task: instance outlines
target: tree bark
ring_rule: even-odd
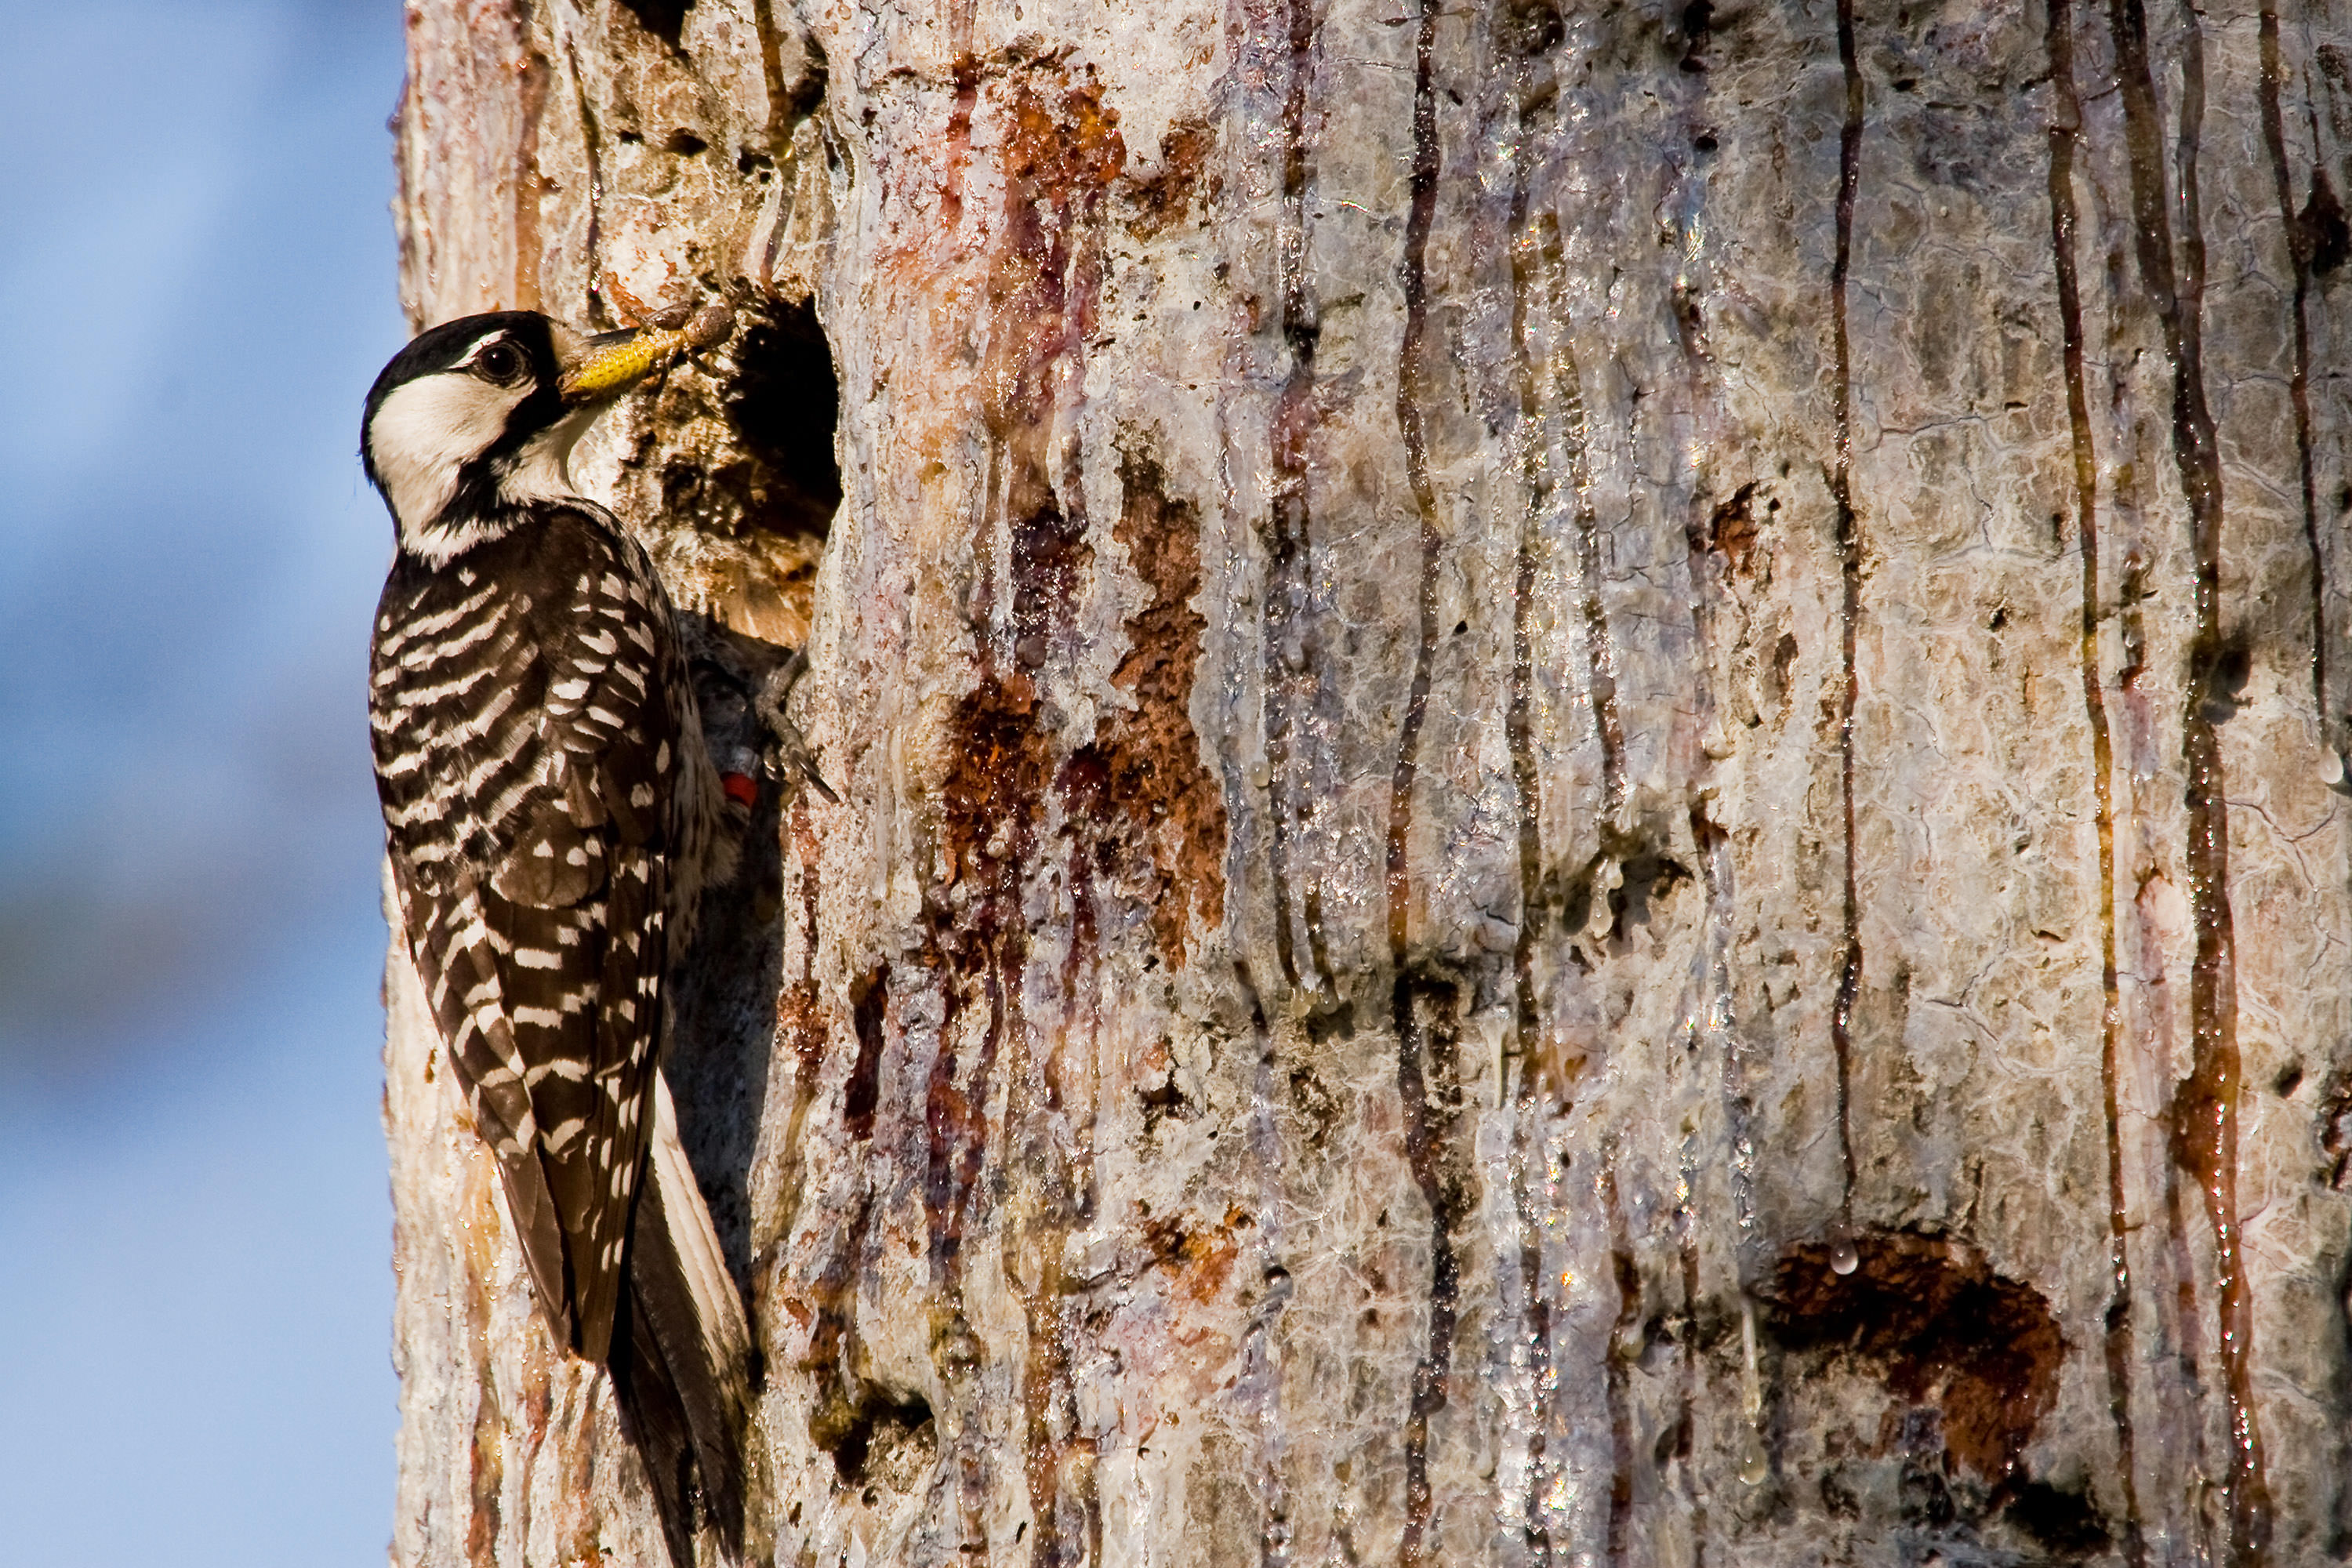
[[[398,215],[411,321],[523,305],[598,329],[723,296],[747,330],[608,422],[578,469],[652,545],[709,659],[715,743],[755,745],[736,679],[809,650],[793,710],[840,804],[768,783],[741,878],[709,899],[668,1065],[685,1134],[763,1347],[754,1555],[781,1563],[2317,1563],[2352,1539],[2346,1299],[2352,1086],[2346,320],[2352,31],[2341,5],[1749,4],[1234,0],[1223,5],[411,0]],[[539,1327],[504,1214],[395,949],[387,1060],[404,1411],[395,1563],[660,1563],[660,1530],[604,1385]]]

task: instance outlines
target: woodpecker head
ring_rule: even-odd
[[[467,317],[435,327],[415,337],[381,373],[365,401],[362,449],[363,468],[393,512],[401,549],[436,565],[515,526],[530,502],[573,495],[567,463],[571,449],[600,411],[691,341],[688,331],[637,328],[589,338],[533,311],[502,311]]]

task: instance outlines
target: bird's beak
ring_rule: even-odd
[[[580,406],[608,401],[667,365],[686,349],[708,349],[724,342],[733,330],[732,314],[723,306],[712,306],[679,324],[632,328],[578,340],[564,355],[558,392],[566,405]]]

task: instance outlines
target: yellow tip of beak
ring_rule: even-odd
[[[607,334],[608,342],[593,342],[585,357],[563,374],[558,386],[565,402],[577,402],[625,388],[668,363],[689,342],[686,331],[656,329],[643,329],[625,334]]]

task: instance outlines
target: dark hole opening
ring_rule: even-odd
[[[2005,1510],[2008,1521],[2061,1560],[2084,1562],[2104,1553],[2112,1546],[2112,1536],[2097,1508],[2081,1482],[2073,1489],[2062,1489],[2043,1480],[2029,1479],[2019,1486]]]
[[[644,28],[674,47],[679,43],[686,14],[691,9],[693,0],[620,0],[623,6],[634,15]]]
[[[727,412],[744,445],[772,473],[763,501],[748,521],[769,530],[824,537],[843,493],[835,447],[839,394],[833,357],[812,300],[783,303],[751,323],[736,351],[739,372],[727,401]]]
[[[852,988],[854,1027],[859,1043],[858,1055],[845,1092],[843,1121],[854,1138],[863,1142],[871,1137],[878,1100],[878,1070],[885,1042],[885,1026],[888,998],[889,968],[885,965],[871,973]]]
[[[925,1446],[933,1417],[929,1406],[919,1394],[898,1401],[868,1385],[865,1397],[829,1432],[818,1434],[820,1441],[833,1458],[839,1480],[845,1485],[862,1485],[868,1478],[869,1462],[913,1445]]]

